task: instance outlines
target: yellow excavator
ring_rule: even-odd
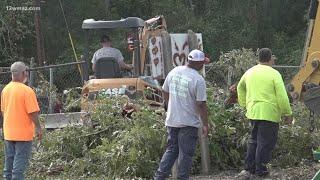
[[[131,30],[129,37],[127,38],[128,42],[128,49],[132,54],[132,63],[134,67],[132,74],[128,76],[114,75],[116,74],[120,74],[120,72],[110,72],[119,69],[112,65],[108,64],[100,64],[98,59],[97,66],[101,68],[101,72],[98,72],[95,77],[87,81],[86,82],[82,90],[82,110],[88,112],[90,109],[89,105],[90,105],[89,101],[93,100],[95,94],[100,91],[105,91],[104,94],[109,96],[128,95],[129,97],[133,97],[137,95],[142,95],[145,99],[155,103],[162,104],[162,96],[157,81],[149,77],[143,76],[147,70],[146,67],[146,63],[147,43],[151,36],[160,36],[161,34],[166,32],[166,23],[162,15],[143,22],[142,19],[135,17],[129,17],[125,19],[112,21],[96,21],[92,19],[83,20],[82,28],[85,34],[86,45],[85,49],[89,49],[89,45],[88,38],[90,31],[94,30],[103,29],[107,30],[110,29],[117,29],[122,28]],[[152,96],[149,96],[143,91],[147,89],[152,92]],[[85,51],[85,59],[90,59],[88,51]],[[100,62],[107,63],[112,63],[112,61],[101,60]]]
[[[88,19],[83,21],[82,28],[84,30],[85,40],[85,49],[83,59],[89,63],[90,57],[88,50],[89,48],[90,32],[98,30],[102,31],[114,29],[125,29],[131,32],[127,38],[128,48],[132,57],[132,64],[134,68],[130,75],[122,76],[120,75],[118,65],[112,58],[108,60],[105,59],[97,60],[96,67],[100,67],[99,71],[95,73],[95,77],[91,79],[88,78],[82,89],[82,111],[89,112],[97,94],[101,93],[107,96],[113,96],[126,95],[130,98],[133,98],[137,96],[142,96],[146,102],[152,105],[158,106],[162,105],[161,83],[165,78],[168,73],[174,66],[172,55],[171,39],[171,35],[166,31],[167,29],[165,18],[162,16],[158,16],[145,21],[137,17],[129,17],[121,20],[107,21]],[[188,31],[187,38],[183,45],[184,48],[194,49],[198,47],[200,40],[197,35],[191,31]],[[180,54],[178,62],[185,62],[182,55]]]
[[[309,22],[305,44],[303,55],[301,62],[301,67],[298,72],[293,78],[291,82],[288,86],[288,90],[294,100],[298,100],[303,101],[310,111],[317,115],[320,115],[320,62],[320,15],[319,0],[311,0],[309,12]]]
[[[320,52],[320,15],[319,0],[311,0],[309,12],[309,22],[305,44],[305,45],[299,71],[293,78],[291,82],[288,86],[288,90],[293,100],[298,100],[303,101],[306,106],[310,111],[312,116],[313,114],[320,115]],[[313,151],[314,159],[316,160],[320,160],[320,152],[316,151]],[[311,180],[316,180],[320,179],[320,169],[316,174]],[[312,119],[310,130],[313,131],[313,121]],[[313,119],[314,117],[309,117]]]

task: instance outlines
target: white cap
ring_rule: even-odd
[[[189,53],[188,58],[189,61],[199,61],[197,62],[201,61],[205,61],[205,54],[201,51],[196,49],[194,50],[193,50]]]

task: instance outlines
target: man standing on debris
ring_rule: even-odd
[[[204,63],[208,60],[202,51],[194,50],[189,53],[188,58],[189,61],[187,66],[180,66],[173,69],[166,78],[163,87],[163,93],[165,102],[168,108],[166,120],[165,124],[167,127],[168,136],[167,141],[167,147],[154,178],[157,180],[162,180],[168,177],[171,171],[171,169],[176,159],[178,158],[178,179],[188,179],[192,164],[192,160],[196,147],[198,136],[198,130],[202,125],[203,135],[207,136],[208,132],[208,120],[206,100],[207,100],[205,79],[197,72],[203,68]]]
[[[5,153],[4,178],[8,180],[14,179],[19,180],[24,179],[24,173],[28,163],[31,152],[33,137],[35,133],[40,140],[41,136],[41,127],[38,118],[39,108],[35,93],[31,88],[24,84],[26,82],[28,75],[27,68],[23,62],[16,62],[11,65],[10,69],[12,76],[12,81],[3,88],[1,95],[1,110],[4,120],[3,125],[5,149]]]
[[[240,173],[239,176],[246,177],[251,176],[251,174],[255,174],[258,176],[267,176],[269,173],[266,166],[271,158],[272,151],[276,144],[278,134],[279,124],[281,118],[288,123],[292,123],[292,112],[283,80],[281,74],[276,70],[271,67],[274,63],[274,58],[272,58],[272,51],[268,48],[263,48],[259,50],[259,64],[251,68],[245,72],[237,86],[238,98],[239,104],[244,107],[246,107],[247,112],[246,115],[248,119],[250,119],[252,127],[251,136],[248,143],[247,152],[245,160],[245,170]]]
[[[96,51],[93,56],[92,61],[92,69],[95,73],[96,68],[96,64],[99,59],[107,57],[112,57],[116,59],[121,69],[125,69],[129,70],[133,69],[133,66],[125,63],[122,54],[118,49],[111,47],[111,40],[108,35],[103,35],[100,40],[100,41],[102,48]]]

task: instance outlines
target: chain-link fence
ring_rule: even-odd
[[[236,83],[240,80],[241,77],[236,76],[234,72],[234,68],[231,66],[228,68],[221,68],[221,66],[214,64],[212,65],[206,66],[206,80],[210,83],[215,86],[226,90],[232,85]],[[277,70],[281,74],[284,81],[286,85],[290,83],[291,80],[294,76],[299,70],[300,66],[294,66],[280,65],[276,65],[272,67]]]
[[[283,80],[284,80],[285,84],[289,84],[291,80],[292,80],[295,75],[296,74],[297,74],[300,68],[300,66],[291,66],[281,65],[277,65],[273,67],[275,69],[279,71],[282,76]]]
[[[66,97],[66,93],[73,90],[73,98],[76,97],[74,94],[80,95],[83,84],[83,77],[81,71],[82,63],[69,63],[67,64],[62,64],[50,66],[33,68],[31,65],[29,76],[29,80],[28,83],[30,87],[34,88],[36,92],[41,110],[41,113],[47,113],[60,112],[63,107],[63,103],[70,104],[70,102],[65,103],[69,97]],[[228,88],[233,84],[239,81],[240,77],[236,77],[234,71],[232,67],[224,69],[217,65],[206,66],[206,80],[212,85],[228,91]],[[274,66],[274,68],[280,72],[284,80],[285,84],[289,84],[290,81],[299,70],[300,66]],[[10,68],[6,67],[0,67],[0,90],[7,84],[11,81],[11,77]],[[80,109],[75,109],[72,111],[80,111]]]
[[[71,63],[55,65],[40,67],[33,67],[31,63],[29,71],[28,85],[34,89],[36,93],[41,112],[41,113],[45,114],[49,113],[60,112],[63,108],[63,102],[66,101],[66,92],[70,92],[71,89],[76,89],[80,90],[83,85],[83,78],[82,74],[83,69],[82,65],[84,62],[78,63]],[[0,67],[0,92],[3,87],[11,81],[11,77],[10,68],[6,67]],[[77,93],[80,95],[80,92]]]

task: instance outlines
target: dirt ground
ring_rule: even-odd
[[[270,172],[270,177],[264,178],[264,180],[311,180],[314,176],[320,169],[320,163],[311,163],[307,165],[303,165],[296,167],[292,167],[284,169],[271,169]],[[236,177],[239,172],[233,171],[227,171],[218,174],[206,176],[195,176],[190,179],[195,180],[235,180],[240,179]],[[251,180],[254,180],[258,178],[252,177]]]

